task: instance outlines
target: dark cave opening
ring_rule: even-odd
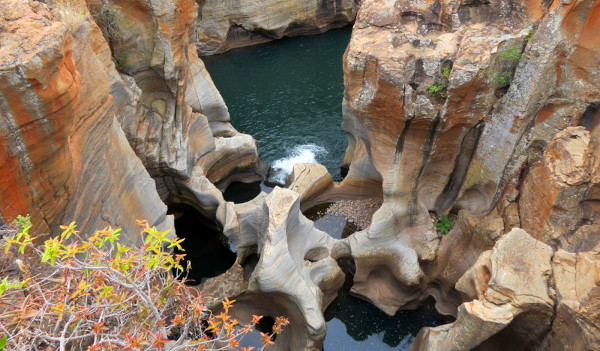
[[[182,244],[184,251],[175,250],[174,254],[187,254],[182,264],[186,268],[189,261],[190,269],[185,272],[190,285],[196,285],[201,283],[205,280],[219,275],[227,271],[234,263],[236,259],[236,255],[234,247],[224,235],[220,227],[213,221],[211,221],[192,207],[184,205],[169,206],[169,214],[175,215],[175,226],[178,238],[185,238]]]
[[[441,325],[454,321],[453,317],[440,315],[435,308],[435,300],[431,297],[422,302],[419,307],[413,310],[400,310],[393,316],[389,316],[374,305],[360,297],[353,295],[351,289],[356,268],[354,260],[350,257],[345,257],[337,260],[339,265],[347,276],[344,285],[340,290],[337,297],[327,308],[324,313],[328,328],[327,336],[324,345],[324,351],[337,350],[362,350],[369,349],[386,350],[391,349],[398,350],[408,350],[410,345],[421,328]]]
[[[600,123],[600,102],[596,102],[598,103],[593,103],[588,106],[582,115],[579,125],[582,126],[591,131],[593,129]]]

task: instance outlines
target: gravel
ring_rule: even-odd
[[[344,200],[333,203],[327,210],[328,214],[336,216],[342,216],[349,222],[353,223],[360,228],[358,230],[365,230],[371,223],[372,217],[375,211],[380,208],[382,201],[378,199],[369,199],[365,200]]]

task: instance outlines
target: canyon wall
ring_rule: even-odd
[[[322,33],[328,29],[345,26],[354,21],[361,0],[298,0],[284,1],[280,0],[258,1],[243,0],[239,1],[201,0],[199,4],[200,8],[198,24],[198,50],[201,55],[209,55],[219,53],[233,48],[256,44],[290,36]]]
[[[8,221],[19,214],[31,214],[36,233],[52,233],[59,229],[59,225],[76,220],[82,230],[94,230],[108,225],[121,226],[136,233],[135,218],[148,218],[150,222],[165,229],[172,228],[172,222],[166,216],[166,206],[161,202],[152,179],[129,145],[115,113],[115,101],[110,94],[109,76],[114,69],[110,54],[99,30],[91,20],[83,21],[77,29],[61,22],[43,3],[5,0],[0,7],[0,55],[2,62],[0,74],[0,159],[0,215]]]
[[[458,315],[456,323],[422,331],[412,350],[523,349],[534,346],[552,350],[575,344],[577,350],[597,349],[600,320],[590,309],[591,298],[598,292],[598,246],[600,230],[598,163],[600,81],[596,67],[600,61],[600,43],[596,34],[600,25],[600,1],[393,1],[365,0],[359,11],[344,62],[345,87],[343,128],[349,133],[349,144],[343,164],[349,173],[339,188],[382,191],[383,205],[375,214],[370,227],[347,238],[356,267],[352,291],[370,301],[391,315],[402,308],[413,308],[429,295],[435,296],[440,312]],[[519,277],[520,268],[539,277],[523,277],[523,281],[539,280],[524,288],[498,279],[503,274]],[[447,213],[454,219],[454,228],[443,237],[432,224]],[[494,259],[504,240],[510,243],[510,254]],[[522,240],[509,239],[507,232],[514,228],[523,228]],[[544,262],[543,268],[518,257],[521,252]],[[560,329],[577,330],[584,339],[570,337]],[[583,254],[589,262],[578,267],[573,258]],[[585,306],[576,307],[574,295],[580,292]],[[528,247],[545,247],[543,257]],[[580,268],[587,272],[577,278],[573,273]],[[538,301],[523,300],[528,293]],[[507,346],[501,340],[519,340]]]
[[[412,350],[496,350],[509,349],[584,350],[600,348],[600,288],[600,117],[600,41],[600,0],[534,0],[448,1],[364,0],[344,59],[345,87],[343,126],[350,140],[342,166],[349,171],[339,186],[321,166],[298,165],[288,181],[289,189],[277,189],[242,205],[225,201],[221,192],[234,180],[259,180],[265,172],[252,137],[238,133],[229,122],[228,110],[196,53],[197,43],[204,55],[283,36],[316,32],[351,21],[359,3],[339,1],[262,3],[269,11],[250,3],[182,0],[157,1],[66,1],[0,0],[0,216],[7,221],[19,214],[31,213],[37,233],[55,233],[59,225],[75,220],[84,233],[110,224],[135,234],[135,220],[145,218],[162,229],[174,229],[168,212],[191,206],[222,229],[237,251],[237,261],[225,275],[204,282],[198,289],[222,297],[237,298],[241,320],[254,313],[289,316],[293,325],[276,340],[276,350],[320,350],[327,330],[322,313],[344,281],[337,259],[352,259],[356,269],[352,290],[390,315],[403,308],[414,308],[431,294],[440,312],[457,316],[456,322],[420,331]],[[302,216],[301,210],[331,200],[382,196],[383,202],[368,228],[341,240],[331,238]],[[447,213],[454,223],[449,233],[442,236],[433,223]]]
[[[60,224],[75,220],[85,232],[108,225],[120,226],[130,233],[137,232],[135,220],[144,218],[164,229],[173,229],[172,218],[168,216],[165,204],[194,206],[213,219],[218,204],[202,200],[203,193],[217,185],[223,188],[236,179],[260,179],[262,172],[255,143],[251,136],[240,134],[230,125],[227,108],[195,51],[195,22],[197,7],[194,1],[154,2],[57,1],[46,4],[36,1],[3,1],[0,26],[2,58],[0,93],[0,119],[1,176],[0,216],[7,221],[19,214],[31,213],[37,233],[54,233]]]

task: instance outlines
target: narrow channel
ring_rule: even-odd
[[[342,115],[341,108],[344,87],[343,82],[342,57],[350,38],[351,27],[333,30],[320,35],[288,38],[260,45],[233,50],[223,54],[203,58],[212,78],[228,106],[233,126],[241,132],[252,135],[258,142],[261,159],[275,167],[280,167],[284,169],[274,180],[283,183],[294,162],[318,162],[326,166],[335,179],[340,180],[339,166],[347,145],[347,137],[341,128]]]

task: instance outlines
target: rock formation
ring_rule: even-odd
[[[172,219],[166,217],[166,204],[188,204],[213,217],[218,205],[198,199],[216,185],[223,188],[236,179],[260,179],[261,170],[255,143],[251,136],[239,134],[229,123],[227,108],[196,53],[194,23],[197,5],[192,1],[130,3],[126,1],[108,3],[100,1],[53,1],[46,5],[36,1],[6,1],[2,7],[1,37],[2,43],[1,124],[2,178],[0,213],[2,218],[9,220],[19,214],[30,213],[39,232],[57,231],[59,224],[76,220],[82,230],[92,230],[105,225],[121,226],[129,232],[136,232],[135,219],[148,218],[153,224],[172,229]]]
[[[151,223],[166,228],[172,228],[172,222],[166,216],[166,207],[160,200],[153,181],[129,145],[115,113],[115,102],[110,93],[109,76],[113,67],[110,54],[98,28],[90,18],[82,16],[77,28],[62,22],[42,3],[33,1],[3,0],[0,6],[0,159],[0,216],[9,220],[20,214],[31,214],[36,232],[48,233],[60,230],[59,225],[76,220],[80,229],[92,231],[106,225],[121,226],[128,231],[137,232],[135,218],[148,218]]]
[[[432,328],[424,328],[412,346],[412,350],[469,350],[485,342],[489,343],[495,341],[492,337],[502,331],[509,335],[501,335],[499,343],[510,342],[508,348],[516,350],[526,350],[539,343],[549,329],[553,314],[554,301],[549,296],[549,279],[552,271],[551,260],[554,252],[549,246],[535,240],[523,230],[516,228],[502,237],[491,250],[482,253],[475,264],[461,277],[455,286],[468,301],[459,306],[457,320],[450,324]]]
[[[30,212],[37,232],[54,234],[60,224],[75,220],[85,233],[109,224],[136,233],[135,219],[146,218],[163,229],[174,229],[166,209],[190,206],[220,227],[237,250],[237,261],[227,273],[204,282],[198,289],[218,297],[237,298],[236,314],[243,320],[254,314],[289,316],[292,326],[277,339],[277,350],[320,350],[326,330],[323,312],[345,280],[336,260],[345,257],[356,264],[353,291],[391,315],[402,308],[414,308],[431,294],[440,312],[457,316],[456,322],[420,331],[412,350],[600,349],[600,239],[600,72],[600,2],[596,0],[534,0],[448,1],[366,0],[362,3],[344,60],[345,86],[343,128],[348,132],[349,144],[342,166],[349,171],[341,184],[335,184],[322,165],[296,165],[288,181],[289,190],[278,188],[241,205],[224,201],[222,191],[234,180],[259,180],[264,173],[252,136],[240,134],[230,125],[228,110],[196,53],[196,44],[206,54],[284,36],[321,31],[353,20],[359,1],[243,3],[183,0],[153,1],[53,0],[0,0],[0,216],[5,220]],[[300,212],[324,201],[383,199],[368,227],[340,241],[314,227]],[[437,231],[433,221],[448,213],[455,224],[446,236]]]
[[[238,254],[237,263],[224,275],[208,280],[199,288],[205,293],[215,295],[218,304],[224,297],[235,298],[237,301],[232,313],[243,321],[255,314],[266,316],[286,315],[292,324],[276,340],[276,348],[287,350],[321,350],[326,330],[325,321],[322,313],[333,300],[344,281],[344,275],[332,255],[337,256],[333,251],[348,250],[344,243],[315,228],[313,223],[300,213],[300,195],[293,191],[277,187],[268,195],[264,194],[247,203],[235,205],[229,202],[218,211],[218,218],[225,223],[224,233],[235,246]]]
[[[287,36],[301,35],[321,33],[331,28],[346,26],[354,20],[360,1],[356,0],[332,0],[250,1],[229,2],[217,0],[201,0],[198,25],[198,49],[201,55],[208,55],[223,52],[230,49],[269,41]]]
[[[562,240],[573,248],[582,242],[569,237],[591,238],[595,232],[597,187],[591,176],[597,168],[597,122],[592,107],[600,98],[600,83],[595,72],[588,71],[600,58],[598,47],[591,34],[599,25],[596,1],[551,2],[517,1],[468,2],[464,1],[427,2],[367,0],[361,5],[345,60],[344,129],[349,133],[349,145],[344,162],[349,170],[345,183],[372,187],[379,182],[384,201],[368,229],[349,238],[357,268],[353,290],[391,314],[401,307],[412,307],[427,292],[439,298],[439,307],[457,299],[439,291],[441,267],[457,263],[446,251],[453,248],[441,244],[429,217],[463,209],[475,216],[493,214],[504,221],[503,230],[522,225],[534,237],[555,247]],[[445,287],[451,286],[470,266],[460,263]],[[486,244],[467,256],[476,257],[495,240]],[[457,238],[455,243],[462,247],[468,244]],[[539,182],[550,183],[551,191]],[[451,261],[439,262],[444,256]]]
[[[349,144],[343,164],[349,172],[339,188],[362,193],[366,189],[382,189],[384,203],[374,216],[370,227],[347,238],[356,267],[353,290],[391,315],[401,308],[412,308],[428,295],[436,297],[439,311],[458,315],[456,323],[422,332],[413,349],[444,350],[498,347],[501,336],[518,335],[524,348],[533,344],[556,349],[571,343],[553,320],[559,316],[566,329],[589,335],[575,343],[580,350],[594,347],[599,325],[590,313],[592,306],[578,307],[573,289],[583,283],[582,296],[595,296],[598,223],[598,108],[600,81],[596,71],[591,70],[600,60],[600,46],[592,34],[600,26],[598,1],[547,2],[519,1],[468,2],[464,1],[427,2],[366,0],[359,11],[345,59],[344,129],[349,133]],[[521,287],[523,295],[540,296],[540,306],[518,298],[500,298],[488,288],[497,272],[485,273],[491,259],[511,241],[515,251],[525,243],[514,243],[514,232],[503,234],[515,227],[525,228],[528,245],[544,247],[544,268],[533,265],[530,273],[545,281],[541,284]],[[584,279],[571,274],[563,295],[552,293],[558,264],[566,271],[575,271],[577,251],[591,258],[585,269],[590,275]],[[452,231],[441,239],[432,226],[432,219],[449,212],[458,213]],[[514,252],[490,265],[503,269],[524,264]],[[557,253],[552,261],[552,249],[561,249],[563,258]],[[523,246],[523,255],[532,251]]]

